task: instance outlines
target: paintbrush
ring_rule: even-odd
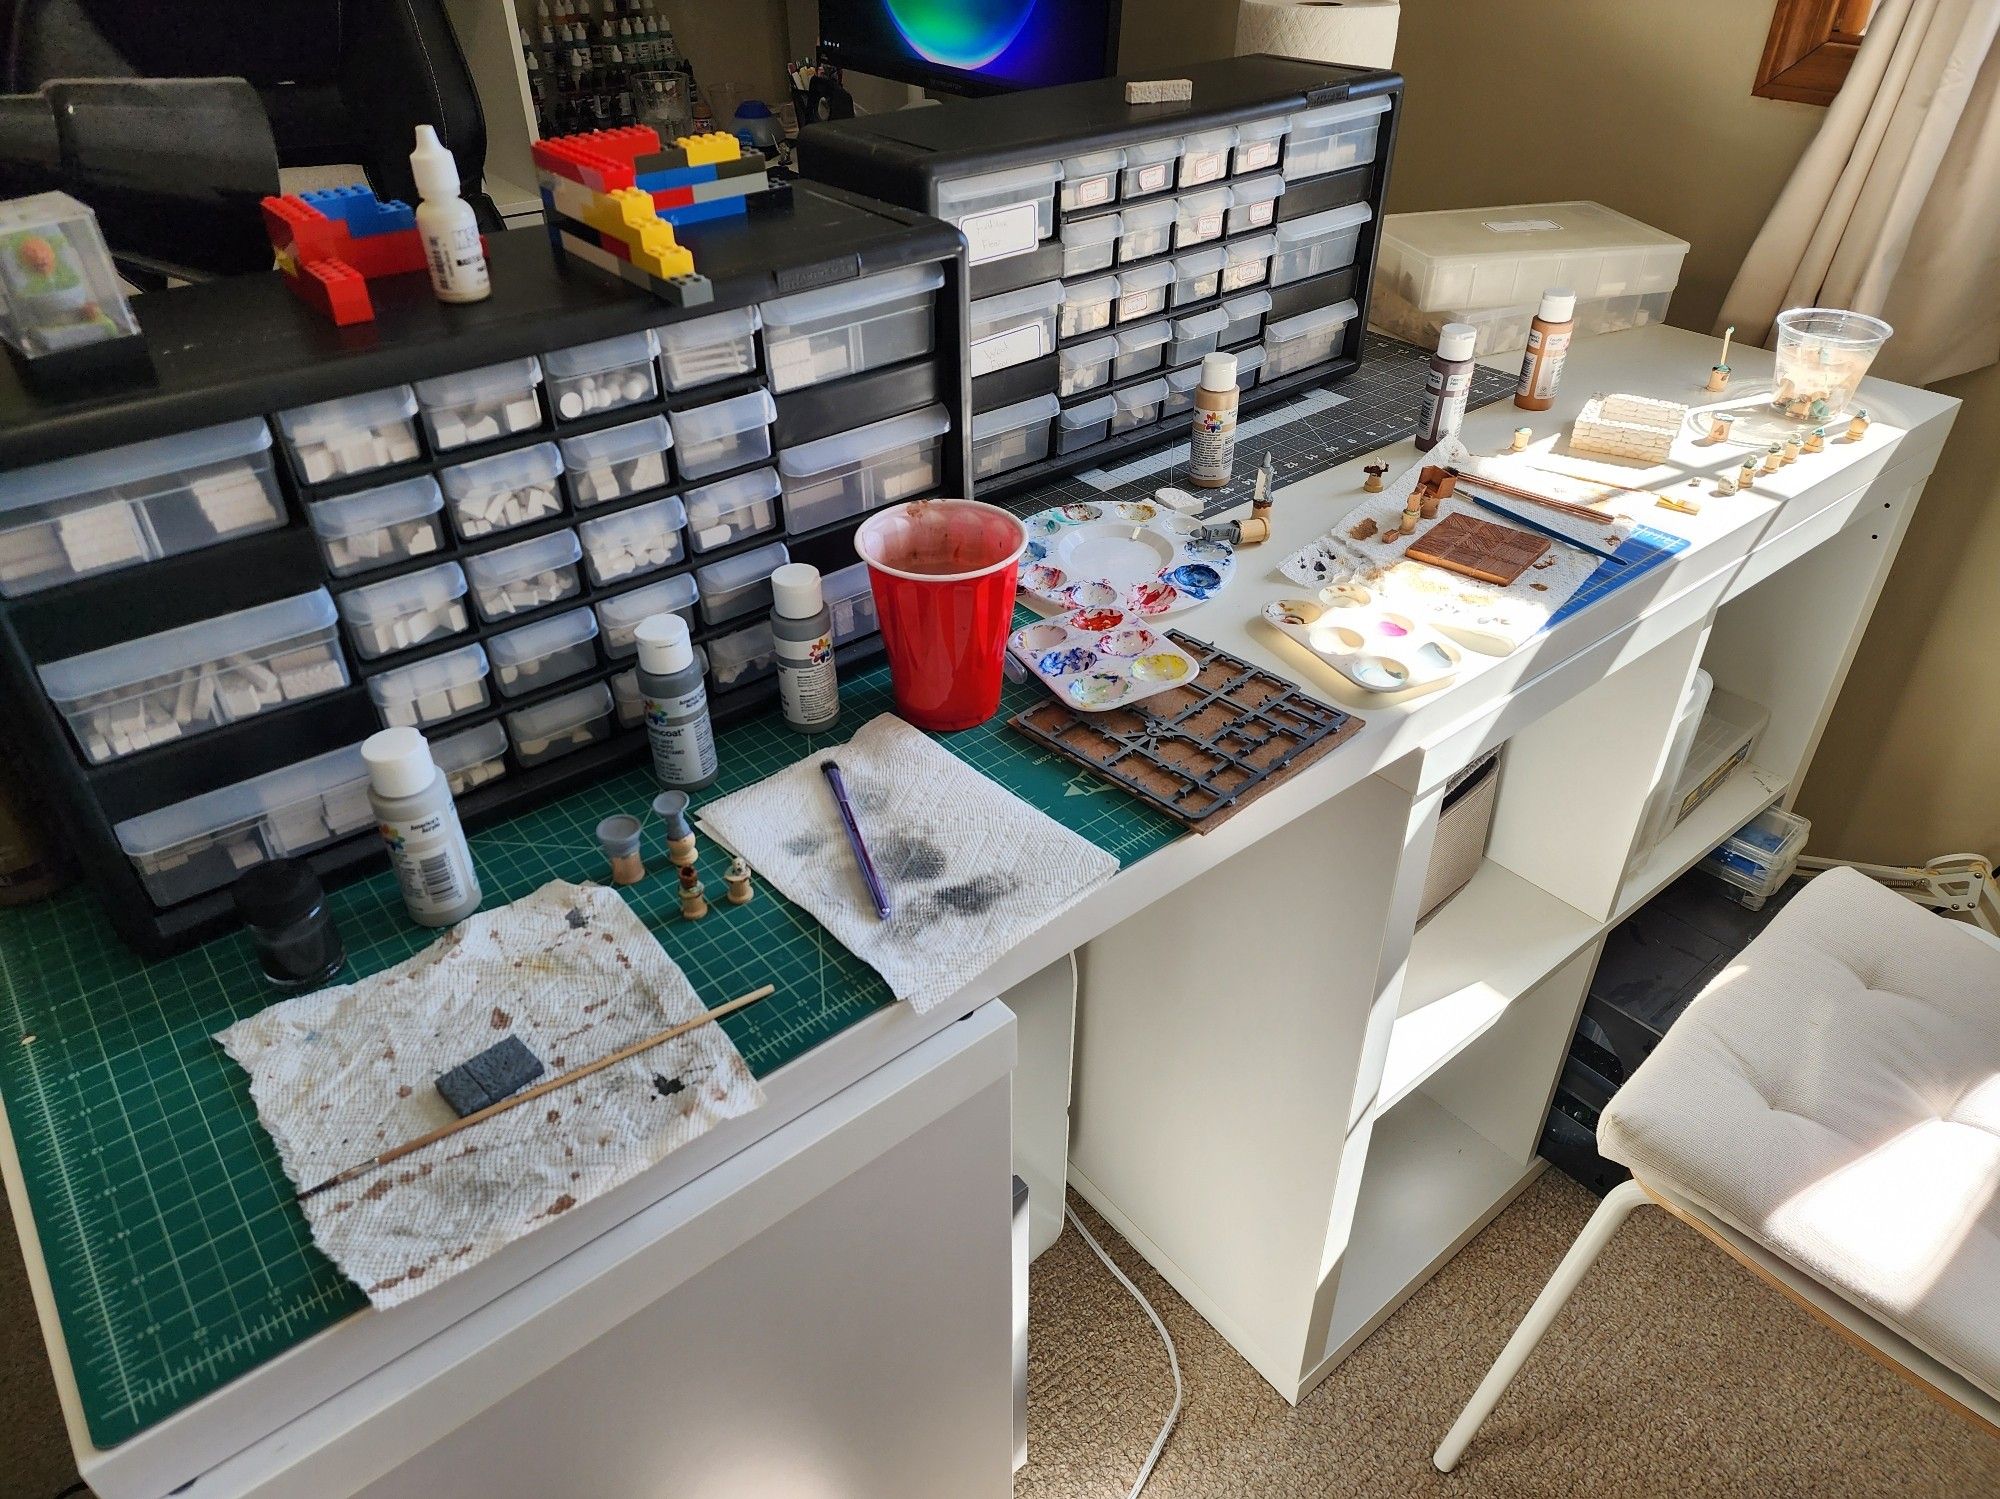
[[[1587,504],[1565,501],[1480,475],[1449,467],[1446,472],[1462,483],[1478,486],[1561,513],[1582,519],[1600,522],[1611,517]]]
[[[822,762],[821,769],[831,788],[850,847],[866,885],[878,918],[886,921],[892,916],[888,897],[865,843],[848,796],[840,768],[834,761]]]
[[[1527,529],[1621,567],[1626,566],[1626,560],[1594,545],[1576,539],[1558,530],[1535,521],[1493,501],[1476,496],[1468,496],[1471,503]],[[1599,521],[1606,517],[1596,516]]]
[[[692,1019],[678,1024],[467,1115],[426,1134],[382,1152],[294,1195],[301,1202],[518,1106],[651,1049],[774,994],[774,986],[766,985]]]

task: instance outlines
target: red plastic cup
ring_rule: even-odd
[[[999,707],[1003,659],[1012,622],[1018,563],[1029,539],[1023,522],[1009,512],[985,503],[959,499],[928,499],[893,506],[868,517],[855,536],[856,551],[867,563],[898,713],[915,727],[949,732],[972,727],[992,717]]]

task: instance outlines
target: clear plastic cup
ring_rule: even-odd
[[[1844,414],[1883,343],[1893,333],[1891,326],[1879,318],[1841,309],[1799,308],[1779,313],[1772,404],[1789,415],[1819,424]]]
[[[859,527],[854,544],[867,567],[891,674],[892,689],[898,712],[912,725],[937,732],[970,728],[992,717],[999,707],[1003,659],[1012,621],[1018,562],[1029,538],[1022,520],[996,506],[963,499],[926,499],[879,510]]]

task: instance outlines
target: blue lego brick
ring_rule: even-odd
[[[361,184],[316,190],[300,194],[301,199],[328,217],[342,219],[354,237],[365,237],[413,229],[415,225],[413,210],[401,200],[379,200],[370,189]]]
[[[656,191],[715,181],[719,174],[717,165],[707,165],[645,172],[635,176],[635,185],[641,190]]]
[[[678,227],[746,213],[747,197],[740,195],[704,203],[698,203],[661,211],[660,217]]]

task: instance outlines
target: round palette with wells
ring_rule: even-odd
[[[1350,582],[1321,589],[1318,600],[1286,599],[1269,602],[1262,612],[1267,621],[1362,690],[1381,693],[1425,687],[1455,675],[1464,660],[1460,648],[1430,626],[1379,603],[1368,588]]]
[[[1068,706],[1089,713],[1128,705],[1147,697],[1194,680],[1199,670],[1197,661],[1153,626],[1149,617],[1115,607],[1088,607],[1022,627],[1008,637],[1012,652]]]
[[[1037,512],[1026,520],[1030,540],[1020,562],[1020,588],[1031,597],[1063,609],[1115,608],[1148,617],[1167,615],[1205,602],[1225,585],[1234,567],[1234,548],[1199,536],[1199,522],[1150,501],[1082,501]]]

